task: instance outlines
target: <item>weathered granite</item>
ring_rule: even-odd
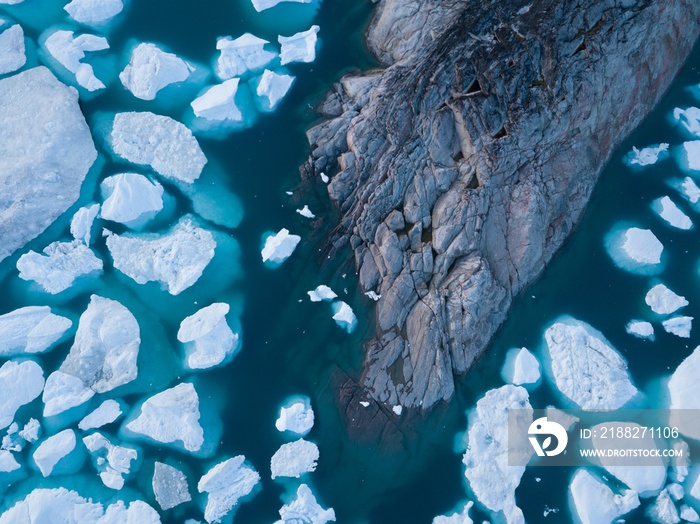
[[[376,336],[369,342],[361,385],[377,403],[426,408],[453,395],[455,374],[463,374],[481,354],[504,319],[514,296],[534,280],[571,232],[582,214],[598,176],[614,148],[649,112],[675,76],[699,32],[700,3],[693,0],[653,2],[646,0],[446,0],[382,0],[368,33],[368,44],[385,68],[341,79],[318,109],[328,119],[307,132],[313,153],[302,169],[302,177],[317,180],[321,172],[332,176],[328,191],[343,216],[328,241],[331,256],[349,244],[354,252],[361,288],[382,295],[376,306]]]

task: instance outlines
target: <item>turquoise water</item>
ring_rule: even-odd
[[[212,432],[221,434],[216,455],[201,459],[140,442],[145,464],[120,493],[119,498],[142,498],[155,506],[149,486],[153,461],[167,458],[187,473],[194,496],[198,477],[218,460],[243,453],[262,476],[261,490],[235,513],[237,524],[276,521],[282,497],[293,485],[270,481],[269,459],[287,439],[273,428],[279,406],[290,394],[310,395],[317,423],[307,438],[318,443],[321,456],[317,471],[305,477],[323,506],[335,508],[338,523],[426,523],[466,499],[460,453],[454,447],[466,425],[465,411],[488,389],[502,385],[498,370],[508,348],[521,345],[537,351],[543,330],[559,315],[569,313],[601,330],[628,360],[633,378],[639,389],[650,390],[660,375],[670,373],[698,342],[694,332],[687,341],[658,330],[656,343],[643,342],[626,334],[623,327],[630,319],[651,317],[643,300],[651,279],[617,270],[604,250],[603,237],[619,220],[631,221],[652,229],[665,246],[668,261],[658,278],[691,301],[684,313],[700,319],[697,232],[673,231],[649,210],[650,200],[668,194],[694,219],[698,216],[665,184],[668,177],[681,175],[671,158],[641,172],[631,172],[620,159],[632,147],[667,141],[675,145],[686,139],[666,118],[674,106],[699,103],[684,87],[700,82],[700,49],[696,49],[688,65],[653,115],[622,145],[601,178],[581,225],[536,283],[519,298],[488,354],[460,382],[452,404],[439,406],[415,428],[418,435],[406,450],[388,450],[370,442],[355,442],[347,436],[334,398],[341,373],[358,376],[363,358],[362,343],[372,334],[372,302],[358,292],[350,255],[329,261],[321,255],[324,237],[337,220],[322,183],[300,188],[298,169],[309,153],[304,131],[318,118],[313,109],[333,82],[348,71],[375,67],[361,40],[373,8],[368,1],[337,0],[309,6],[285,5],[258,15],[246,0],[205,0],[200,2],[133,0],[108,35],[115,60],[123,67],[122,53],[139,40],[155,42],[189,60],[209,66],[214,58],[216,37],[251,32],[269,40],[319,24],[320,47],[314,64],[292,64],[288,69],[298,77],[294,88],[274,114],[261,116],[252,127],[222,139],[199,138],[209,163],[197,186],[211,204],[203,211],[174,185],[163,183],[175,200],[173,214],[147,228],[160,231],[180,215],[194,211],[206,215],[220,245],[215,259],[196,286],[173,298],[153,284],[139,286],[106,264],[104,276],[74,291],[52,298],[16,278],[16,255],[0,264],[0,313],[31,304],[49,304],[76,321],[93,292],[119,300],[135,314],[143,331],[139,379],[115,392],[132,406],[148,394],[176,384],[182,372],[175,334],[181,320],[213,300],[231,302],[233,315],[240,318],[242,349],[229,366],[197,374],[194,381]],[[156,102],[137,101],[116,82],[95,96],[83,97],[82,107],[100,145],[99,128],[105,115],[127,110],[151,110],[181,120],[197,88],[170,89]],[[527,470],[516,496],[529,522],[541,522],[544,505],[562,509],[544,522],[568,522],[566,487],[571,471],[543,468]],[[4,492],[7,503],[22,497],[31,487],[63,485],[104,501],[114,494],[102,489],[89,462],[80,475],[14,483]],[[263,233],[287,227],[303,239],[293,256],[275,271],[262,266],[259,253]],[[360,324],[352,336],[334,325],[328,304],[310,304],[305,291],[327,283],[355,309]],[[27,0],[26,4],[3,10],[22,21],[28,36],[35,41],[46,28],[63,22],[59,3],[49,1],[50,10],[37,0]],[[130,167],[104,154],[86,181],[78,207],[99,198],[98,180]],[[41,250],[51,241],[66,238],[71,211],[25,249]],[[70,340],[40,359],[47,373],[59,366],[70,346]],[[186,518],[202,518],[196,504],[164,513],[164,522],[181,522]],[[558,400],[546,382],[533,392],[531,401],[537,408]],[[307,203],[319,219],[309,222],[294,211]],[[39,401],[18,412],[20,421],[40,412]],[[105,261],[110,260],[102,238],[94,248]],[[95,70],[114,77],[107,59]],[[106,435],[116,441],[119,423],[107,427]],[[642,507],[627,522],[644,522]]]

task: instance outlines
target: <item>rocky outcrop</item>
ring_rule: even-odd
[[[694,0],[510,0],[382,0],[368,33],[368,46],[385,65],[384,69],[342,79],[319,108],[327,120],[307,132],[313,153],[301,172],[307,178],[324,172],[332,177],[328,190],[343,215],[327,246],[332,255],[349,243],[354,252],[361,288],[382,295],[376,306],[376,335],[368,344],[364,373],[359,383],[378,403],[428,407],[454,394],[453,375],[464,373],[484,350],[505,317],[513,298],[537,276],[571,232],[583,212],[598,175],[614,148],[648,113],[679,70],[699,32],[700,4]]]

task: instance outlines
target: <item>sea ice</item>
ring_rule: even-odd
[[[185,476],[179,469],[164,463],[156,461],[152,481],[152,486],[156,500],[162,509],[166,511],[181,504],[191,501],[191,496],[189,492],[187,480]]]
[[[19,24],[15,24],[3,30],[0,34],[0,75],[2,75],[16,71],[25,65],[26,61],[24,37],[24,32]]]
[[[665,315],[673,313],[679,309],[688,305],[690,303],[683,297],[678,295],[662,284],[657,284],[650,289],[645,298],[646,304],[651,307],[652,311],[658,314]]]
[[[44,404],[43,417],[49,417],[57,415],[75,407],[83,405],[94,396],[95,391],[86,386],[80,378],[57,370],[52,373],[47,377],[42,399]]]
[[[677,427],[681,433],[691,438],[700,440],[700,417],[694,414],[700,407],[700,382],[696,379],[700,373],[700,346],[697,346],[691,355],[684,359],[671,376],[668,385],[670,396],[670,410],[669,425]],[[697,497],[700,498],[700,483],[699,485]]]
[[[332,318],[335,320],[336,324],[345,330],[349,333],[353,332],[357,324],[357,319],[351,307],[343,301],[336,301],[331,306],[334,314]]]
[[[631,320],[626,326],[626,331],[630,334],[639,338],[651,340],[653,341],[655,337],[654,329],[651,323],[645,321],[637,320]]]
[[[51,313],[51,309],[47,306],[26,306],[0,316],[0,358],[15,355],[41,353],[46,352],[62,340],[72,324],[70,319]]]
[[[700,109],[696,107],[689,107],[685,110],[678,108],[674,109],[673,115],[674,119],[686,129],[690,133],[700,138]]]
[[[694,509],[689,506],[685,504],[681,506],[680,518],[685,521],[695,523],[700,522],[700,516]]]
[[[88,34],[84,34],[76,37],[74,31],[64,30],[57,30],[48,36],[44,43],[46,49],[54,59],[74,75],[78,84],[90,92],[105,88],[105,84],[96,77],[91,65],[81,62],[85,57],[85,53],[110,49],[106,38]]]
[[[514,348],[508,351],[504,365],[501,371],[501,376],[506,383],[518,385],[537,383],[541,376],[539,363],[535,356],[526,348]]]
[[[24,443],[23,439],[19,435],[19,427],[17,423],[13,422],[7,429],[6,435],[2,438],[2,442],[0,446],[0,450],[4,450],[14,452],[20,452],[24,447]]]
[[[626,362],[601,333],[585,323],[570,317],[563,317],[545,331],[545,352],[551,360],[551,371],[556,387],[564,396],[584,410],[607,410],[618,409],[624,405],[638,393],[629,376]]]
[[[307,292],[311,301],[311,302],[330,301],[337,298],[337,294],[329,287],[325,285],[320,285],[313,290]]]
[[[274,111],[281,101],[291,88],[295,80],[293,76],[274,72],[270,70],[266,69],[257,82],[256,90],[258,107],[263,111],[267,112]],[[308,209],[308,205],[305,209]]]
[[[290,234],[285,227],[276,234],[268,236],[265,240],[264,246],[261,252],[263,262],[269,262],[275,265],[283,263],[293,252],[302,238],[299,236]]]
[[[682,338],[690,338],[690,334],[692,327],[692,323],[693,317],[685,316],[677,316],[663,321],[662,324],[665,330],[669,333]]]
[[[461,511],[453,513],[452,515],[446,516],[438,516],[433,519],[432,524],[473,524],[473,520],[469,517],[469,510],[473,505],[473,501],[468,501],[464,506]]]
[[[125,481],[124,477],[130,474],[132,464],[138,457],[138,452],[134,449],[120,446],[112,444],[108,439],[98,432],[96,432],[87,436],[82,439],[85,446],[93,456],[96,468],[102,481],[106,487],[117,490],[122,489]]]
[[[279,416],[275,423],[277,430],[281,432],[285,431],[289,431],[298,435],[305,435],[310,431],[314,424],[314,412],[310,405],[310,401],[306,396],[286,404],[281,407]]]
[[[35,418],[31,418],[19,432],[19,436],[27,442],[35,442],[38,440],[41,428],[39,421]]]
[[[202,118],[212,121],[222,122],[226,121],[233,122],[243,122],[243,115],[241,110],[236,104],[235,98],[238,90],[240,78],[232,78],[220,84],[215,85],[208,88],[197,98],[190,104],[196,116]]]
[[[160,282],[170,294],[176,295],[190,287],[198,280],[209,263],[214,257],[216,242],[210,232],[197,226],[191,216],[184,216],[168,233],[144,233],[136,234],[128,233],[121,235],[109,233],[106,242],[114,263],[114,267],[140,284],[152,281]]]
[[[692,178],[686,176],[680,184],[679,189],[685,198],[692,204],[696,204],[700,199],[700,189],[697,185]]]
[[[611,523],[621,516],[639,507],[640,503],[637,493],[632,490],[623,490],[621,494],[616,494],[604,483],[584,469],[578,469],[570,482],[569,490],[573,506],[572,511],[578,518],[581,524],[592,524]]]
[[[105,178],[100,185],[104,201],[100,215],[103,219],[118,222],[131,227],[141,225],[154,216],[163,209],[163,195],[164,191],[162,185],[142,175],[133,173],[122,173]]]
[[[70,454],[75,449],[76,443],[76,439],[75,432],[71,429],[66,429],[58,433],[47,438],[37,447],[32,456],[35,463],[44,477],[48,477],[53,471],[59,461]]]
[[[682,500],[685,494],[683,486],[677,483],[671,483],[666,486],[666,489],[673,500],[677,501]]]
[[[218,38],[216,47],[220,52],[216,65],[216,74],[220,79],[225,80],[241,76],[248,72],[261,69],[277,57],[277,53],[265,50],[264,46],[270,43],[266,40],[259,38],[247,32],[234,40],[229,36]]]
[[[194,67],[174,54],[166,52],[151,43],[141,43],[133,49],[129,63],[119,75],[122,84],[136,97],[143,100],[154,100],[159,91],[169,85],[187,80]]]
[[[19,258],[16,265],[21,279],[29,281],[34,281],[45,291],[51,294],[57,294],[69,288],[80,277],[101,272],[103,268],[103,262],[81,240],[75,240],[71,242],[53,242],[46,247],[41,254],[34,251],[30,251]]]
[[[98,428],[116,421],[122,414],[122,409],[120,403],[113,399],[109,399],[104,401],[101,405],[82,419],[78,424],[78,428],[85,431]]]
[[[700,171],[700,139],[695,141],[690,141],[683,143],[684,152],[685,156],[685,166],[691,170],[696,171]]]
[[[336,518],[333,508],[324,509],[319,505],[314,495],[309,486],[305,484],[301,484],[297,489],[296,496],[292,501],[284,505],[280,510],[281,521],[275,524],[301,522],[309,524],[325,524],[328,522],[335,522]]]
[[[519,386],[507,385],[487,392],[477,403],[475,410],[469,415],[468,436],[468,447],[464,455],[465,475],[473,493],[484,506],[494,512],[502,512],[507,523],[524,523],[523,513],[515,502],[515,491],[525,470],[525,466],[509,465],[509,445],[508,440],[509,410],[516,415],[515,423],[521,430],[521,435],[526,435],[533,418],[533,411],[529,402],[527,390]],[[511,443],[511,452],[525,463],[535,453],[525,437],[523,442]]]
[[[313,25],[309,30],[297,33],[289,37],[279,36],[278,40],[281,46],[281,51],[280,56],[282,66],[292,62],[298,62],[309,63],[315,61],[316,52],[317,34],[320,29],[318,25]]]
[[[315,214],[309,209],[308,205],[304,205],[302,209],[297,209],[296,212],[302,216],[306,218],[312,219],[315,218]]]
[[[99,204],[94,204],[80,208],[74,215],[71,220],[70,229],[71,234],[75,240],[80,240],[87,246],[89,246],[91,242],[91,236],[93,223],[98,214],[100,208]]]
[[[251,0],[254,7],[257,12],[261,12],[264,10],[269,9],[283,2],[288,2],[301,3],[305,4],[310,3],[314,0]]]
[[[251,467],[245,464],[245,458],[242,454],[216,465],[202,476],[198,484],[198,492],[203,493],[208,493],[204,516],[207,523],[218,522],[236,506],[241,498],[249,495],[260,481],[260,475]]]
[[[0,473],[7,473],[18,470],[22,467],[16,460],[12,452],[5,450],[0,450]]]
[[[665,488],[658,496],[654,504],[647,509],[647,514],[651,521],[660,524],[677,524],[681,521],[677,509],[668,492]]]
[[[665,196],[652,202],[651,206],[653,211],[654,211],[671,226],[679,229],[686,230],[692,228],[693,224],[690,218],[678,208],[678,206],[667,196]]]
[[[181,182],[191,183],[199,177],[207,160],[191,131],[181,123],[168,117],[148,112],[122,112],[115,115],[110,136],[111,147],[118,156],[139,165],[147,165],[164,177]]]
[[[200,424],[199,398],[196,391],[191,383],[181,383],[174,387],[156,394],[145,401],[142,405],[138,417],[126,424],[126,428],[131,432],[145,436],[153,440],[166,444],[174,444],[191,452],[198,452],[204,443],[203,429]]]
[[[291,477],[298,478],[306,473],[316,471],[317,463],[319,456],[319,451],[316,444],[302,439],[289,443],[283,444],[272,457],[271,462],[271,476],[273,480],[278,477]]]
[[[629,165],[636,165],[642,167],[655,164],[658,160],[663,158],[668,155],[669,143],[662,143],[657,145],[647,147],[640,149],[633,147],[631,151],[626,155],[625,160]]]
[[[230,309],[230,305],[223,303],[215,303],[201,309],[194,314],[184,319],[180,325],[177,335],[178,340],[185,345],[185,366],[189,369],[207,369],[218,365],[233,356],[239,347],[239,335],[233,333],[226,320],[226,316]]]
[[[23,362],[7,361],[0,367],[0,389],[3,393],[0,397],[0,429],[7,427],[12,423],[17,410],[22,406],[36,399],[42,392],[44,385],[43,371],[36,362],[28,360]]]
[[[107,24],[116,16],[122,12],[124,6],[121,0],[73,0],[63,8],[70,16],[75,21],[82,24],[92,26],[101,26]]]
[[[625,255],[631,260],[640,264],[656,264],[660,263],[663,246],[652,231],[633,227],[626,230],[623,236],[624,238],[622,246]]]

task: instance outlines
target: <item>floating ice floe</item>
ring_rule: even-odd
[[[223,80],[239,77],[250,71],[262,69],[277,57],[277,53],[265,50],[264,46],[270,43],[266,40],[259,38],[249,33],[246,33],[234,40],[229,36],[218,38],[216,47],[220,52],[215,68],[217,76]]]
[[[94,221],[98,214],[100,208],[99,204],[93,204],[88,206],[80,208],[74,215],[71,220],[70,229],[71,234],[75,240],[80,240],[87,246],[91,244],[92,229]]]
[[[357,324],[357,319],[351,307],[343,301],[336,301],[331,306],[334,314],[332,318],[335,320],[336,324],[349,333],[353,332]]]
[[[75,240],[71,242],[55,242],[48,245],[41,254],[34,251],[30,251],[19,258],[16,265],[21,279],[35,282],[45,291],[51,294],[57,294],[71,287],[77,278],[101,272],[103,268],[103,262],[81,241]]]
[[[253,6],[257,12],[261,12],[265,10],[269,9],[281,3],[285,2],[289,2],[305,4],[311,3],[314,0],[251,0]]]
[[[44,417],[52,417],[84,404],[94,396],[95,391],[86,386],[81,379],[73,375],[57,370],[50,374],[47,378],[42,397],[44,405],[43,414]]]
[[[167,178],[180,182],[191,183],[199,177],[207,160],[191,131],[181,123],[168,117],[148,112],[122,112],[115,115],[110,136],[111,147],[117,155],[135,164],[150,166],[154,171]]]
[[[64,9],[74,21],[86,25],[99,27],[108,23],[115,17],[122,12],[124,6],[122,0],[73,0],[65,6]]]
[[[219,122],[229,121],[230,122],[242,122],[244,118],[240,108],[237,105],[235,99],[238,90],[240,78],[232,78],[220,84],[215,85],[208,88],[197,98],[190,104],[196,116],[207,120]]]
[[[24,447],[24,441],[19,435],[19,427],[17,423],[13,422],[7,429],[6,435],[2,438],[2,442],[0,446],[0,450],[15,452],[20,452]]]
[[[119,75],[122,84],[136,97],[143,100],[153,100],[157,95],[158,91],[172,84],[183,82],[188,79],[195,67],[174,54],[165,52],[153,43],[141,43],[133,49],[129,63]]]
[[[16,460],[11,452],[6,450],[0,450],[0,473],[9,473],[17,470],[21,468],[21,466]]]
[[[207,500],[204,515],[205,520],[209,523],[218,522],[232,510],[238,503],[240,499],[250,494],[260,481],[260,475],[251,467],[245,464],[245,458],[242,454],[218,464],[209,470],[200,480],[198,484],[198,492],[207,494]]]
[[[524,348],[514,348],[508,351],[504,365],[501,371],[501,376],[505,382],[516,385],[531,384],[537,383],[540,379],[541,375],[539,362],[536,358],[528,349]]]
[[[268,262],[274,265],[279,265],[289,258],[301,240],[300,236],[290,234],[285,227],[276,234],[268,236],[265,240],[264,246],[261,252],[263,263]]]
[[[551,372],[557,389],[568,399],[584,410],[609,410],[621,408],[638,393],[630,378],[625,361],[600,332],[583,322],[571,317],[562,317],[545,331],[545,351],[551,362]]]
[[[198,452],[204,443],[204,434],[200,423],[199,398],[196,391],[191,383],[181,383],[174,387],[156,394],[145,401],[142,405],[138,417],[126,424],[126,429],[132,432],[164,444],[174,444],[191,452]]]
[[[320,506],[309,486],[305,484],[301,484],[298,488],[294,499],[280,509],[280,515],[282,520],[274,524],[280,524],[297,522],[301,522],[311,524],[323,524],[336,521],[334,509],[325,509]]]
[[[700,137],[700,109],[696,107],[689,107],[685,110],[678,108],[674,109],[673,118],[687,130],[691,134]]]
[[[316,53],[317,34],[320,29],[318,25],[313,25],[309,30],[297,33],[289,37],[279,36],[278,40],[281,46],[281,50],[280,57],[282,66],[294,62],[312,63],[315,59]]]
[[[306,473],[316,471],[317,463],[319,456],[319,451],[316,444],[302,439],[298,440],[290,443],[283,444],[271,458],[271,476],[273,480],[278,477],[291,477],[298,478]]]
[[[695,183],[693,179],[689,177],[685,177],[676,187],[687,200],[692,204],[696,204],[700,199],[700,187]]]
[[[44,477],[50,476],[59,462],[72,453],[76,445],[76,439],[75,432],[71,429],[67,429],[45,439],[37,448],[32,456],[34,462]]]
[[[569,491],[573,505],[572,512],[582,524],[594,524],[609,523],[639,507],[640,503],[637,493],[632,490],[623,490],[620,494],[616,494],[605,484],[585,469],[578,469],[572,478],[569,487]]]
[[[315,218],[315,214],[309,209],[308,205],[304,205],[303,208],[299,209],[296,210],[297,213],[306,218],[312,219]]]
[[[147,233],[136,234],[128,233],[121,235],[108,233],[106,244],[113,259],[114,267],[140,284],[153,281],[160,282],[170,294],[177,295],[194,284],[214,257],[216,242],[210,232],[197,226],[191,216],[185,216],[168,232],[163,234]]]
[[[179,469],[164,463],[156,461],[152,481],[152,486],[156,500],[164,512],[181,504],[191,501],[191,496],[189,492],[187,480],[184,474]]]
[[[698,515],[697,511],[691,507],[683,503],[680,510],[680,518],[684,521],[695,523],[700,522],[700,515]]]
[[[83,34],[76,37],[74,31],[64,30],[57,30],[48,36],[44,43],[46,49],[54,59],[74,75],[78,84],[90,92],[105,88],[105,84],[95,76],[92,66],[86,63],[82,63],[86,52],[94,52],[109,49],[109,45],[106,38],[88,34]]]
[[[500,388],[488,391],[477,403],[475,410],[469,415],[468,436],[468,447],[463,458],[466,478],[472,491],[480,503],[493,512],[502,512],[507,523],[524,522],[523,512],[516,504],[515,493],[525,469],[524,465],[510,465],[508,436],[509,420],[508,410],[515,414],[513,422],[521,429],[520,434],[526,435],[533,418],[533,411],[529,401],[527,390],[519,386],[507,385]],[[535,452],[525,437],[522,442],[511,443],[511,450],[518,463],[526,463]]]
[[[68,318],[53,314],[48,306],[30,306],[21,308],[0,316],[0,358],[15,355],[41,353],[48,351],[64,338],[64,336],[73,324]]]
[[[44,378],[42,369],[36,362],[27,360],[22,362],[7,361],[0,368],[0,391],[4,392],[0,397],[0,429],[7,427],[11,424],[18,409],[22,406],[36,399],[41,393],[44,387]]]
[[[31,418],[19,432],[19,436],[27,442],[35,442],[38,440],[41,428],[39,421],[35,418]]]
[[[473,524],[473,520],[469,517],[469,510],[473,505],[473,501],[468,501],[461,510],[456,512],[451,515],[438,516],[433,519],[432,524]]]
[[[281,101],[291,88],[295,80],[293,76],[279,73],[266,69],[260,78],[255,81],[255,91],[257,95],[256,102],[259,109],[264,112],[270,112],[275,110]],[[314,218],[312,213],[309,218]],[[304,208],[308,210],[308,205]]]
[[[95,466],[104,485],[109,488],[119,490],[123,487],[125,480],[125,476],[129,475],[133,463],[138,457],[138,453],[135,449],[114,445],[105,437],[98,432],[86,436],[82,439],[85,446],[93,456]]]
[[[201,309],[196,313],[184,319],[180,325],[177,335],[178,340],[185,345],[185,366],[189,369],[206,369],[217,366],[230,359],[237,351],[239,347],[239,337],[237,333],[233,333],[226,320],[226,316],[230,309],[230,305],[223,303],[215,303]]]
[[[152,218],[163,209],[163,195],[164,191],[162,185],[155,181],[151,181],[143,175],[132,173],[122,173],[105,178],[100,185],[104,201],[100,215],[103,219],[118,222],[131,227],[140,226]]]
[[[686,167],[691,170],[696,171],[700,171],[700,139],[695,141],[690,141],[683,143],[684,163],[681,167]]]
[[[625,162],[629,165],[634,165],[642,167],[655,164],[659,160],[668,156],[669,143],[662,143],[657,145],[647,147],[640,149],[633,147],[631,151],[625,156]]]
[[[677,501],[682,500],[685,494],[683,486],[677,483],[671,483],[666,486],[666,489],[673,500]]]
[[[19,69],[25,65],[26,61],[24,37],[24,32],[19,24],[11,25],[3,30],[3,20],[0,18],[0,30],[2,30],[0,34],[0,75],[10,73]]]
[[[654,329],[651,323],[646,321],[636,320],[631,320],[626,326],[626,331],[630,334],[639,338],[651,340],[653,341],[655,337]]]
[[[652,210],[658,214],[663,220],[673,227],[684,230],[692,228],[693,224],[690,218],[678,208],[678,207],[667,195],[654,201],[651,205]]]
[[[632,227],[623,230],[613,229],[605,238],[606,249],[616,266],[627,271],[645,274],[653,272],[660,262],[664,247],[651,230]]]
[[[325,285],[320,285],[313,290],[307,292],[311,301],[311,302],[330,301],[337,298],[337,294],[329,287]]]
[[[84,431],[99,428],[105,425],[110,424],[117,420],[122,414],[122,409],[120,403],[113,399],[109,399],[104,401],[101,405],[82,419],[78,424],[78,428]]]
[[[696,410],[700,409],[700,382],[696,379],[700,373],[700,346],[697,346],[691,355],[684,359],[674,372],[668,383],[670,398],[670,410],[669,425],[677,427],[682,434],[693,439],[700,440],[700,417],[695,415]],[[700,499],[700,484],[699,482],[697,494]]]
[[[305,435],[310,431],[314,424],[314,413],[307,396],[290,401],[281,407],[279,416],[275,423],[277,430],[281,432],[285,431],[289,431],[298,435]]]
[[[651,521],[660,524],[678,524],[680,521],[680,517],[677,509],[667,490],[664,488],[658,496],[655,501],[647,510],[647,515]]]
[[[682,338],[690,338],[690,334],[692,327],[692,323],[693,317],[685,316],[677,316],[663,321],[662,324],[665,330],[669,333]]]
[[[652,311],[658,314],[665,315],[673,313],[679,309],[688,305],[690,303],[683,297],[678,295],[662,284],[657,284],[651,288],[645,297],[646,304],[651,307]]]

